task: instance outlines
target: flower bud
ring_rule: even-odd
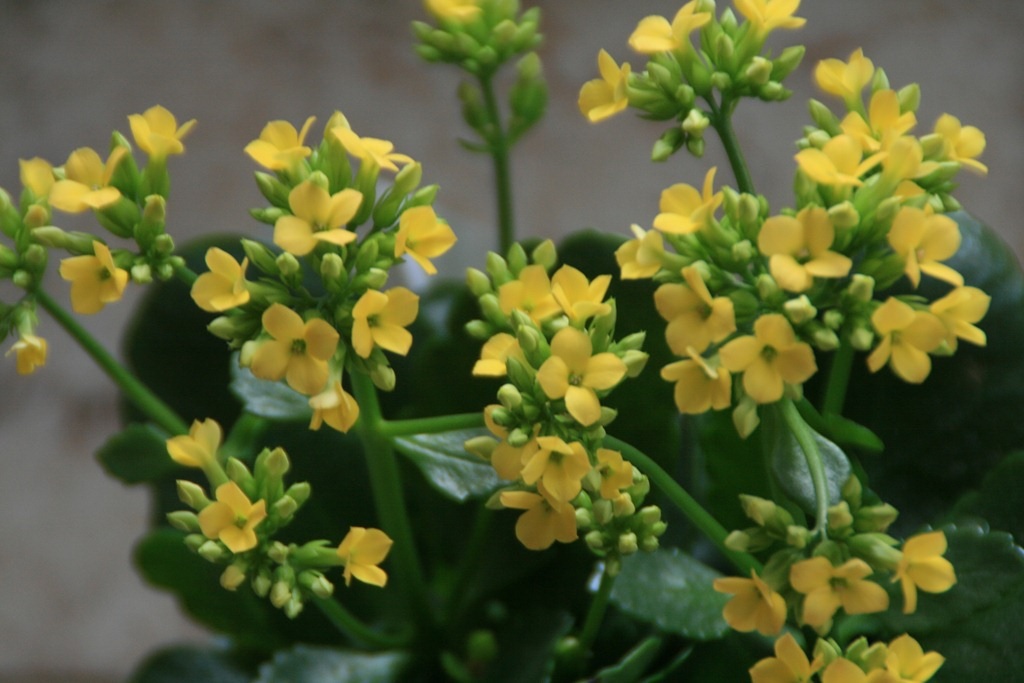
[[[545,239],[538,244],[531,253],[531,259],[533,263],[541,265],[547,270],[550,271],[556,266],[558,256],[556,248],[552,239]]]
[[[489,293],[493,293],[491,282],[487,275],[478,269],[472,268],[467,268],[466,275],[467,286],[473,295],[478,298]]]
[[[817,316],[817,310],[806,295],[801,295],[800,297],[788,300],[784,303],[783,308],[787,318],[796,326],[813,319]]]
[[[858,301],[865,302],[871,301],[873,297],[875,285],[875,279],[869,276],[857,273],[852,276],[850,284],[847,289],[847,291],[851,297]]]
[[[802,45],[785,47],[772,63],[771,80],[781,82],[800,65],[807,49]]]
[[[646,365],[649,358],[649,354],[640,351],[628,350],[621,355],[621,359],[626,367],[626,376],[630,378],[638,377],[642,372]]]
[[[220,577],[220,585],[225,589],[233,592],[243,583],[246,577],[244,569],[236,564],[231,564],[223,571]]]
[[[628,555],[636,553],[638,549],[638,540],[635,533],[630,532],[619,535],[617,547],[620,554],[624,555]]]
[[[221,559],[226,557],[229,553],[220,543],[212,540],[208,540],[200,546],[197,553],[204,559],[212,563],[216,563]]]
[[[491,456],[497,445],[497,441],[491,437],[487,436],[477,436],[466,440],[463,445],[465,450],[469,453],[478,457],[485,461],[490,461]]]
[[[177,510],[167,514],[167,519],[171,526],[179,530],[189,533],[196,533],[200,532],[200,527],[198,522],[198,518],[194,512],[183,510]]]
[[[862,507],[854,513],[854,529],[859,532],[885,532],[888,528],[897,518],[899,513],[897,509],[887,503],[877,505]]]
[[[823,103],[812,98],[809,102],[810,115],[816,126],[822,130],[827,136],[834,136],[841,133],[841,129],[838,120],[832,111]]]
[[[853,204],[847,200],[828,208],[828,214],[835,228],[839,230],[845,230],[856,227],[860,221],[860,216]]]
[[[764,85],[770,80],[773,72],[773,65],[771,61],[759,55],[753,57],[744,74],[745,79],[752,85]]]
[[[282,495],[273,505],[273,508],[278,518],[285,521],[291,519],[297,510],[299,506],[293,499],[286,495]]]
[[[383,391],[393,391],[396,385],[396,374],[393,368],[389,365],[385,363],[374,363],[370,369],[370,376],[371,380],[376,387]]]
[[[584,535],[584,540],[589,548],[595,551],[600,551],[604,550],[604,537],[601,531],[593,530]]]
[[[189,551],[198,554],[199,548],[208,541],[205,536],[199,533],[188,534],[184,539],[184,544]]]
[[[176,481],[178,497],[181,501],[196,511],[200,511],[211,503],[201,486],[185,479]]]
[[[497,393],[497,397],[500,403],[506,408],[510,410],[516,410],[522,403],[522,396],[519,390],[512,384],[506,383],[500,387]]]

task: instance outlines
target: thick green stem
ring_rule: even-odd
[[[502,121],[491,77],[480,77],[480,84],[484,97],[486,110],[491,124],[491,133],[487,138],[488,145],[494,164],[498,214],[499,244],[499,253],[505,254],[516,239],[514,222],[509,157],[510,146]]]
[[[813,437],[810,427],[799,413],[794,403],[788,399],[784,399],[777,404],[783,420],[794,436],[805,457],[811,477],[816,501],[816,516],[814,532],[826,533],[828,516],[829,500],[826,475],[819,448]]]
[[[484,425],[483,417],[481,411],[476,413],[448,415],[435,417],[383,421],[379,426],[380,433],[390,438],[420,434],[434,434],[443,432],[476,428]]]
[[[33,292],[36,300],[80,345],[106,374],[114,381],[131,402],[151,420],[172,435],[184,434],[188,433],[188,425],[166,404],[135,377],[86,330],[78,322],[72,315],[41,289],[37,289]]]
[[[183,283],[190,287],[193,285],[198,276],[198,275],[182,262],[174,267],[174,273]]]
[[[844,339],[833,355],[821,411],[823,415],[842,415],[854,353],[852,345]]]
[[[651,458],[626,442],[610,437],[605,437],[605,444],[620,451],[625,459],[629,461],[648,477],[653,485],[659,488],[669,499],[720,551],[744,575],[749,575],[752,570],[760,572],[761,564],[751,555],[730,549],[724,544],[729,532],[713,517],[681,486]]]
[[[579,638],[579,651],[583,657],[588,656],[605,615],[614,583],[615,578],[605,570],[602,573],[599,586],[593,597],[584,622]]]
[[[731,122],[731,117],[734,105],[724,102],[720,108],[714,101],[709,99],[708,103],[712,113],[711,122],[722,142],[735,177],[738,189],[744,193],[755,194],[754,185],[747,165]]]
[[[322,598],[314,596],[311,600],[342,634],[365,645],[371,649],[379,650],[390,649],[400,649],[409,645],[409,639],[404,637],[391,636],[377,632],[362,622],[334,598]]]

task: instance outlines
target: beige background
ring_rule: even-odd
[[[321,124],[338,107],[360,134],[391,139],[399,149],[424,163],[426,181],[442,185],[438,206],[460,235],[459,247],[440,267],[456,277],[464,264],[477,263],[491,241],[490,169],[487,160],[461,151],[454,139],[464,133],[453,96],[459,76],[449,67],[426,67],[413,54],[408,22],[423,15],[418,0],[191,2],[0,2],[0,186],[17,191],[17,160],[38,155],[60,164],[78,146],[105,148],[111,128],[127,131],[126,116],[160,102],[180,117],[199,119],[183,157],[172,160],[171,232],[181,240],[215,230],[256,234],[264,228],[247,218],[247,209],[260,203],[242,147],[272,118],[300,121],[314,113]],[[45,370],[27,379],[16,375],[12,358],[0,364],[0,595],[0,680],[27,680],[30,671],[121,679],[150,648],[173,641],[209,638],[179,615],[171,598],[142,586],[130,567],[131,546],[144,530],[146,495],[104,477],[91,454],[116,428],[114,388],[44,315],[40,332],[50,340],[51,357]],[[860,45],[898,87],[916,79],[922,87],[921,127],[928,127],[946,110],[988,133],[988,179],[965,174],[959,197],[966,206],[1001,231],[1019,255],[1024,253],[1024,233],[1019,228],[1020,179],[1024,177],[1023,5],[1006,0],[969,3],[953,0],[815,0],[801,8],[809,26],[783,38],[808,45],[807,61],[788,83],[797,94],[785,105],[746,104],[736,123],[759,189],[778,207],[786,201],[793,171],[793,143],[806,119],[811,67],[821,57],[845,57]],[[643,61],[626,48],[626,38],[642,15],[675,13],[678,1],[548,0],[542,3],[547,42],[542,54],[551,88],[550,117],[519,148],[513,164],[521,235],[556,235],[585,226],[624,233],[632,222],[650,226],[660,190],[677,181],[698,185],[707,166],[682,155],[665,165],[648,163],[649,148],[663,128],[628,115],[591,127],[579,116],[575,102],[580,83],[596,75],[596,52],[603,47],[640,68]],[[115,349],[136,294],[84,322]],[[706,162],[725,165],[713,141]],[[54,276],[51,289],[66,302],[66,287]],[[10,302],[16,293],[3,282],[0,297]]]

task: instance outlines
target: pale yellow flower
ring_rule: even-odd
[[[722,341],[736,330],[734,303],[727,297],[712,297],[696,266],[687,266],[681,270],[687,284],[673,283],[662,284],[655,292],[654,299],[657,311],[668,322],[665,333],[666,340],[673,353],[679,356],[687,355],[687,349],[692,346],[698,354],[704,352],[711,343]]]
[[[609,53],[603,49],[598,54],[598,65],[601,78],[588,81],[581,88],[578,100],[578,106],[582,114],[595,123],[606,119],[624,110],[628,105],[627,85],[631,70],[629,62],[618,66]]]
[[[255,548],[258,543],[255,529],[267,516],[265,499],[252,503],[235,481],[229,481],[217,487],[215,495],[216,501],[209,504],[198,513],[198,521],[203,534],[208,538],[221,541],[234,553],[241,553]]]
[[[191,297],[201,309],[210,312],[221,312],[246,304],[250,299],[250,294],[246,286],[245,273],[248,263],[247,257],[240,264],[224,250],[215,247],[209,249],[204,258],[209,271],[198,276],[191,289]]]
[[[219,424],[211,418],[202,421],[194,420],[188,434],[175,436],[167,440],[166,447],[171,458],[179,464],[188,467],[203,468],[209,464],[217,461],[217,453],[222,440],[222,430]]]
[[[861,145],[853,136],[843,134],[831,138],[821,149],[809,148],[802,150],[796,154],[795,158],[801,171],[816,183],[839,188],[846,187],[860,187],[864,182],[859,178],[879,163],[886,154],[882,152],[876,153],[865,159]]]
[[[252,159],[265,168],[276,171],[288,171],[311,154],[311,148],[304,145],[305,138],[316,117],[307,118],[300,131],[296,131],[295,127],[288,121],[280,120],[271,121],[264,127],[258,139],[249,143],[244,150]]]
[[[607,391],[615,386],[624,378],[627,368],[620,358],[608,351],[594,355],[590,338],[586,333],[571,327],[566,327],[559,331],[551,341],[551,355],[537,371],[537,381],[549,399],[564,399],[568,413],[586,428],[600,420],[601,406],[595,391]]]
[[[942,655],[934,651],[925,653],[919,643],[907,633],[898,637],[889,643],[886,660],[886,671],[894,676],[894,681],[900,683],[922,683],[931,679],[945,661]]]
[[[693,0],[684,5],[676,14],[670,24],[666,18],[661,16],[649,16],[642,19],[628,40],[630,47],[641,54],[652,54],[668,51],[683,51],[690,48],[689,35],[712,20],[712,13],[699,11],[697,0]]]
[[[893,580],[900,582],[904,598],[904,613],[909,614],[916,610],[918,589],[931,593],[941,593],[950,589],[957,581],[953,566],[943,555],[947,549],[947,540],[942,530],[915,535],[904,543],[901,558],[894,573]]]
[[[774,635],[780,632],[785,621],[786,611],[786,603],[782,596],[770,587],[752,569],[751,578],[735,577],[722,577],[714,580],[713,587],[717,592],[729,594],[733,596],[726,604],[723,613],[724,618],[731,628],[743,632],[750,632],[755,630],[764,635]]]
[[[170,155],[177,155],[184,153],[184,146],[181,141],[192,129],[196,123],[195,119],[190,120],[178,126],[176,118],[172,113],[162,106],[157,105],[148,109],[142,114],[133,114],[128,117],[132,133],[138,147],[152,158],[162,159]]]
[[[635,224],[630,227],[636,238],[622,244],[615,252],[616,260],[620,268],[620,278],[625,279],[640,279],[649,278],[656,274],[661,268],[661,257],[665,253],[663,236],[657,230],[645,231]]]
[[[20,159],[19,164],[20,180],[23,186],[31,190],[37,199],[47,198],[55,181],[52,164],[41,158],[36,157],[28,160]]]
[[[872,574],[872,568],[860,558],[854,558],[837,567],[827,557],[818,556],[792,564],[790,570],[790,583],[795,591],[805,594],[801,618],[803,622],[815,628],[821,627],[828,623],[840,607],[849,615],[883,612],[889,605],[889,594],[878,584],[866,578]]]
[[[306,180],[293,188],[289,194],[289,205],[294,215],[284,215],[277,219],[274,228],[274,243],[295,256],[306,256],[321,242],[342,246],[349,244],[357,238],[356,234],[341,227],[354,218],[363,200],[363,195],[357,190],[346,188],[332,195],[314,181]]]
[[[706,174],[702,191],[698,192],[695,188],[686,184],[676,184],[663,191],[659,203],[660,213],[654,218],[653,227],[666,233],[681,235],[695,233],[707,224],[723,200],[723,192],[713,193],[713,183],[717,168],[713,166]]]
[[[527,491],[503,491],[500,495],[500,502],[507,508],[518,509],[526,511],[518,518],[515,529],[517,539],[527,548],[533,550],[545,550],[556,541],[567,543],[575,541],[578,537],[575,510],[571,504],[554,500],[547,495],[542,483],[538,483],[538,493]]]
[[[946,336],[945,327],[937,317],[925,311],[914,310],[911,306],[895,298],[891,297],[873,312],[870,320],[881,338],[878,347],[866,358],[870,372],[876,372],[887,363],[900,378],[911,383],[922,383],[930,372],[931,363],[928,353],[936,349]]]
[[[434,17],[440,20],[450,20],[462,23],[468,22],[480,15],[482,11],[477,0],[425,0],[425,7]]]
[[[71,213],[78,213],[91,209],[102,209],[118,201],[122,195],[117,188],[110,186],[111,178],[128,151],[125,147],[116,146],[105,163],[92,148],[81,148],[72,152],[64,166],[65,178],[54,182],[49,192],[49,202],[54,208]]]
[[[882,669],[875,669],[869,672],[864,672],[858,665],[847,659],[837,658],[830,663],[822,673],[822,683],[902,683],[901,679]]]
[[[309,428],[313,430],[319,430],[323,423],[342,433],[348,432],[358,419],[359,413],[359,407],[354,398],[343,389],[340,380],[336,379],[329,383],[325,390],[309,398],[308,403],[313,412]]]
[[[446,253],[455,243],[457,239],[454,232],[446,222],[438,218],[431,206],[417,206],[403,211],[399,221],[399,229],[396,235],[395,248],[395,257],[399,258],[407,254],[421,266],[428,275],[437,274],[437,269],[430,260]]]
[[[754,334],[739,337],[727,343],[720,349],[719,354],[723,366],[733,373],[743,372],[743,388],[747,395],[759,404],[772,403],[782,398],[785,384],[801,384],[812,376],[817,369],[813,351],[808,344],[798,341],[788,321],[780,314],[766,314],[759,317],[754,324]]]
[[[789,29],[796,29],[801,27],[806,23],[806,19],[792,16],[798,10],[801,0],[733,0],[737,10],[753,25],[756,35],[763,36],[778,28]]]
[[[714,367],[691,346],[686,351],[687,358],[668,364],[662,368],[660,375],[666,381],[675,382],[674,393],[675,404],[681,413],[695,415],[704,413],[711,409],[721,410],[731,406],[732,377],[726,367]]]
[[[276,381],[284,377],[291,388],[304,395],[315,395],[324,390],[328,377],[328,360],[334,355],[339,339],[339,333],[325,320],[316,317],[304,322],[300,315],[284,305],[275,303],[265,310],[262,317],[262,325],[271,338],[260,342],[252,357],[251,370],[258,378]]]
[[[951,350],[956,350],[958,338],[979,346],[986,346],[987,340],[985,332],[975,325],[986,315],[992,298],[981,290],[974,287],[958,287],[945,296],[933,302],[928,309],[942,322],[947,331],[946,342]]]
[[[849,112],[839,125],[844,133],[851,136],[859,142],[863,150],[870,153],[888,149],[894,141],[902,136],[916,125],[916,115],[911,111],[901,112],[898,94],[890,89],[882,89],[873,93],[869,104],[867,121],[860,112]]]
[[[538,448],[530,454],[529,459],[524,459],[520,475],[524,483],[531,485],[541,482],[548,493],[551,500],[567,504],[581,492],[581,479],[591,470],[588,456],[582,445],[578,442],[567,443],[557,436],[541,436],[536,438]]]
[[[936,122],[934,132],[942,137],[944,144],[943,151],[945,158],[959,163],[982,175],[987,174],[988,169],[985,165],[976,159],[985,150],[986,142],[984,134],[977,128],[973,126],[963,126],[957,117],[944,113]]]
[[[353,347],[359,356],[367,359],[375,346],[402,355],[407,354],[412,345],[412,335],[406,328],[415,320],[418,313],[419,297],[409,289],[402,287],[397,287],[384,292],[373,290],[367,290],[355,305],[352,312],[353,318],[352,341]]]
[[[482,346],[480,359],[474,365],[472,372],[473,376],[492,377],[504,377],[507,373],[507,358],[514,357],[526,366],[526,361],[517,338],[507,333],[496,333]]]
[[[8,356],[14,353],[16,358],[16,368],[19,375],[26,375],[34,373],[36,369],[44,366],[46,362],[48,346],[45,339],[32,334],[22,334],[4,356]]]
[[[815,69],[814,78],[819,88],[844,100],[850,108],[856,108],[850,105],[855,102],[859,103],[862,90],[872,79],[874,72],[873,62],[864,56],[862,49],[858,48],[851,55],[847,63],[837,59],[827,59],[819,62]]]
[[[841,278],[847,276],[853,262],[844,255],[830,250],[834,237],[834,228],[827,212],[824,208],[812,206],[803,209],[794,217],[781,215],[768,218],[762,226],[758,238],[758,247],[762,253],[770,257],[769,266],[772,276],[784,290],[798,293],[806,291],[813,285],[814,278]]]
[[[817,657],[812,663],[790,633],[786,633],[774,643],[775,656],[762,659],[755,664],[749,671],[752,683],[810,683],[814,674],[822,667],[823,660]]]
[[[607,500],[612,500],[618,497],[622,489],[632,486],[633,482],[633,465],[624,459],[620,452],[605,448],[600,448],[596,450],[597,462],[595,469],[601,477],[600,492],[601,497]]]
[[[963,277],[955,270],[940,262],[952,257],[959,249],[961,242],[960,231],[955,221],[944,214],[935,214],[925,210],[912,207],[903,207],[897,214],[889,231],[887,239],[894,252],[903,258],[906,275],[915,288],[919,285],[922,272],[958,287],[963,285]]]
[[[413,159],[406,155],[393,152],[394,146],[390,141],[368,137],[360,137],[348,126],[347,121],[342,117],[343,124],[332,128],[330,133],[336,137],[350,154],[358,158],[363,162],[372,166],[394,172],[399,170],[396,163],[405,165],[413,163]]]
[[[128,271],[117,267],[107,246],[98,241],[93,243],[94,255],[84,255],[66,258],[61,261],[59,271],[62,278],[71,282],[71,296],[72,308],[76,313],[91,314],[100,311],[105,305],[119,300],[122,296],[129,277]]]
[[[551,282],[546,270],[542,265],[534,264],[523,268],[516,279],[505,283],[498,288],[499,307],[507,316],[514,310],[520,310],[527,314],[534,322],[539,324],[545,320],[558,314],[561,310],[551,291]]]
[[[388,576],[378,565],[386,559],[393,542],[383,531],[373,528],[351,527],[336,551],[344,567],[344,577],[346,586],[350,585],[353,577],[364,583],[380,587],[385,587]]]
[[[582,272],[565,264],[551,277],[551,293],[564,312],[572,322],[581,322],[591,317],[610,313],[611,305],[605,302],[604,298],[611,281],[611,275],[599,275],[589,282]]]

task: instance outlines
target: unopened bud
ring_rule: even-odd
[[[795,325],[799,325],[815,318],[817,314],[817,310],[806,295],[801,295],[800,297],[788,300],[784,303],[783,308],[787,318]]]
[[[835,228],[839,230],[845,230],[853,228],[859,224],[860,216],[855,207],[850,201],[844,201],[840,203],[828,208],[828,214]]]
[[[177,492],[180,500],[185,504],[197,511],[202,510],[211,503],[201,486],[190,481],[184,480],[177,480]]]
[[[558,255],[554,242],[550,239],[545,239],[536,246],[531,254],[531,259],[534,263],[542,266],[549,271],[553,269],[557,262]]]
[[[773,70],[773,65],[771,61],[759,55],[753,58],[745,72],[744,76],[749,83],[753,85],[765,85],[771,78]]]
[[[246,577],[244,570],[236,564],[233,564],[228,566],[220,576],[220,585],[225,589],[229,591],[235,591],[244,581]]]
[[[506,408],[510,410],[516,410],[522,403],[522,396],[518,388],[511,384],[506,383],[500,387],[497,393],[497,397],[500,403]]]
[[[584,540],[588,547],[596,551],[602,551],[604,548],[604,538],[602,533],[597,530],[593,530],[584,535]]]
[[[227,551],[217,542],[213,540],[206,540],[198,549],[197,553],[204,559],[210,562],[215,563],[227,555]]]
[[[863,327],[858,327],[851,332],[849,336],[849,341],[852,347],[858,351],[868,351],[873,345],[875,336],[872,331]]]
[[[177,510],[167,514],[167,519],[171,526],[179,530],[190,533],[198,533],[201,529],[198,522],[198,518],[194,512],[183,510]]]

